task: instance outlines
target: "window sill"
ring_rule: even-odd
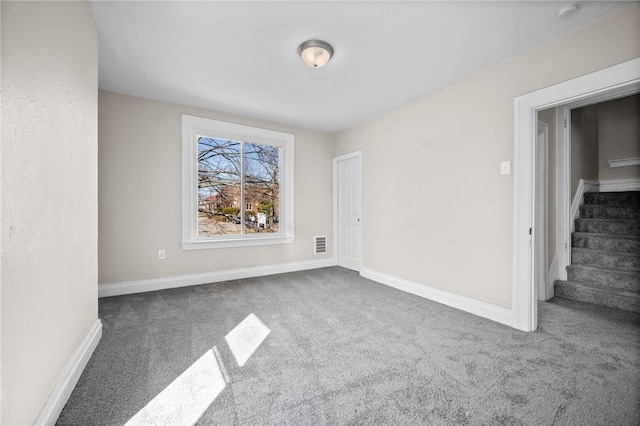
[[[243,247],[294,243],[295,236],[270,236],[264,237],[241,238],[223,238],[214,240],[210,239],[205,240],[185,241],[182,242],[182,250],[188,250],[211,249],[220,248]]]

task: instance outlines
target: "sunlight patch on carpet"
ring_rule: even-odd
[[[170,384],[159,394],[126,423],[126,426],[147,425],[194,425],[202,415],[227,385],[213,349],[208,351]]]
[[[244,366],[247,361],[264,340],[270,332],[270,329],[265,326],[256,315],[252,313],[240,323],[230,332],[224,337],[235,359],[239,366]]]

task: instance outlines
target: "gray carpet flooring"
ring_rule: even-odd
[[[539,304],[539,331],[526,333],[372,282],[349,270],[337,267],[101,299],[98,312],[104,326],[102,339],[59,418],[58,425],[180,424],[185,423],[232,425],[345,425],[368,424],[424,425],[640,425],[640,315],[561,299]],[[243,326],[253,350],[242,367],[226,337],[249,317],[257,317],[269,333]],[[184,414],[201,396],[184,381],[218,380],[218,389],[194,419]],[[215,355],[217,380],[194,368],[207,353]],[[166,388],[175,391],[169,399],[157,400]],[[141,416],[146,407],[153,407],[151,417]]]

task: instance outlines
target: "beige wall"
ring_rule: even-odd
[[[640,165],[626,167],[610,168],[608,161],[619,159],[640,157],[640,94],[606,102],[598,105],[598,139],[599,145],[598,149],[599,173],[599,180],[640,178]]]
[[[48,2],[3,2],[2,7],[2,164],[2,320],[2,416],[0,423],[4,425],[32,424],[55,385],[69,369],[71,360],[97,319],[97,55],[98,43],[96,27],[85,2],[52,3]]]
[[[633,166],[610,168],[609,160],[640,157],[640,94],[621,98],[575,109],[571,111],[571,156],[572,200],[575,195],[580,179],[601,180],[640,178],[640,165]]]
[[[548,244],[548,260],[547,271],[556,253],[556,227],[557,223],[556,218],[557,210],[556,206],[557,162],[557,141],[556,108],[553,108],[538,112],[538,119],[548,124],[548,152],[547,156],[548,172],[547,203],[548,211],[547,220],[548,236],[547,234]]]
[[[571,110],[571,197],[571,201],[575,197],[580,179],[598,181],[598,111],[597,106],[593,105]]]
[[[2,319],[2,262],[0,258],[0,424],[2,421],[3,417],[2,400],[3,402],[2,381],[2,349],[3,345]],[[0,89],[2,86],[2,30],[1,31],[2,24],[2,6],[0,2]],[[0,168],[1,168],[2,154],[2,135],[3,121],[1,112],[3,103],[2,102],[3,97],[0,91]],[[2,221],[2,183],[1,170],[0,171],[0,225]],[[3,233],[0,228],[0,254],[2,247],[2,235]]]
[[[335,156],[361,150],[363,157],[363,266],[395,276],[511,308],[513,240],[513,175],[500,175],[500,161],[513,161],[514,117],[514,97],[623,62],[640,56],[640,7],[636,4],[619,13],[516,57],[476,73],[457,83],[422,97],[336,135]],[[389,211],[402,211],[407,220],[390,221]],[[380,199],[385,200],[385,208],[380,208]]]
[[[332,229],[331,162],[334,140],[332,135],[252,120],[194,108],[148,100],[100,90],[99,101],[99,280],[100,284],[228,270],[233,269],[331,258],[331,252],[321,255],[313,255],[313,236],[327,235],[330,247]],[[183,251],[181,245],[181,117],[183,113],[291,133],[295,134],[295,243],[267,246]],[[159,249],[166,249],[166,260],[158,260]]]

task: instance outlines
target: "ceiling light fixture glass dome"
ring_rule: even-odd
[[[331,45],[323,41],[315,39],[306,41],[299,46],[298,52],[304,62],[309,66],[313,68],[319,68],[325,65],[330,60],[333,55],[334,51]]]

